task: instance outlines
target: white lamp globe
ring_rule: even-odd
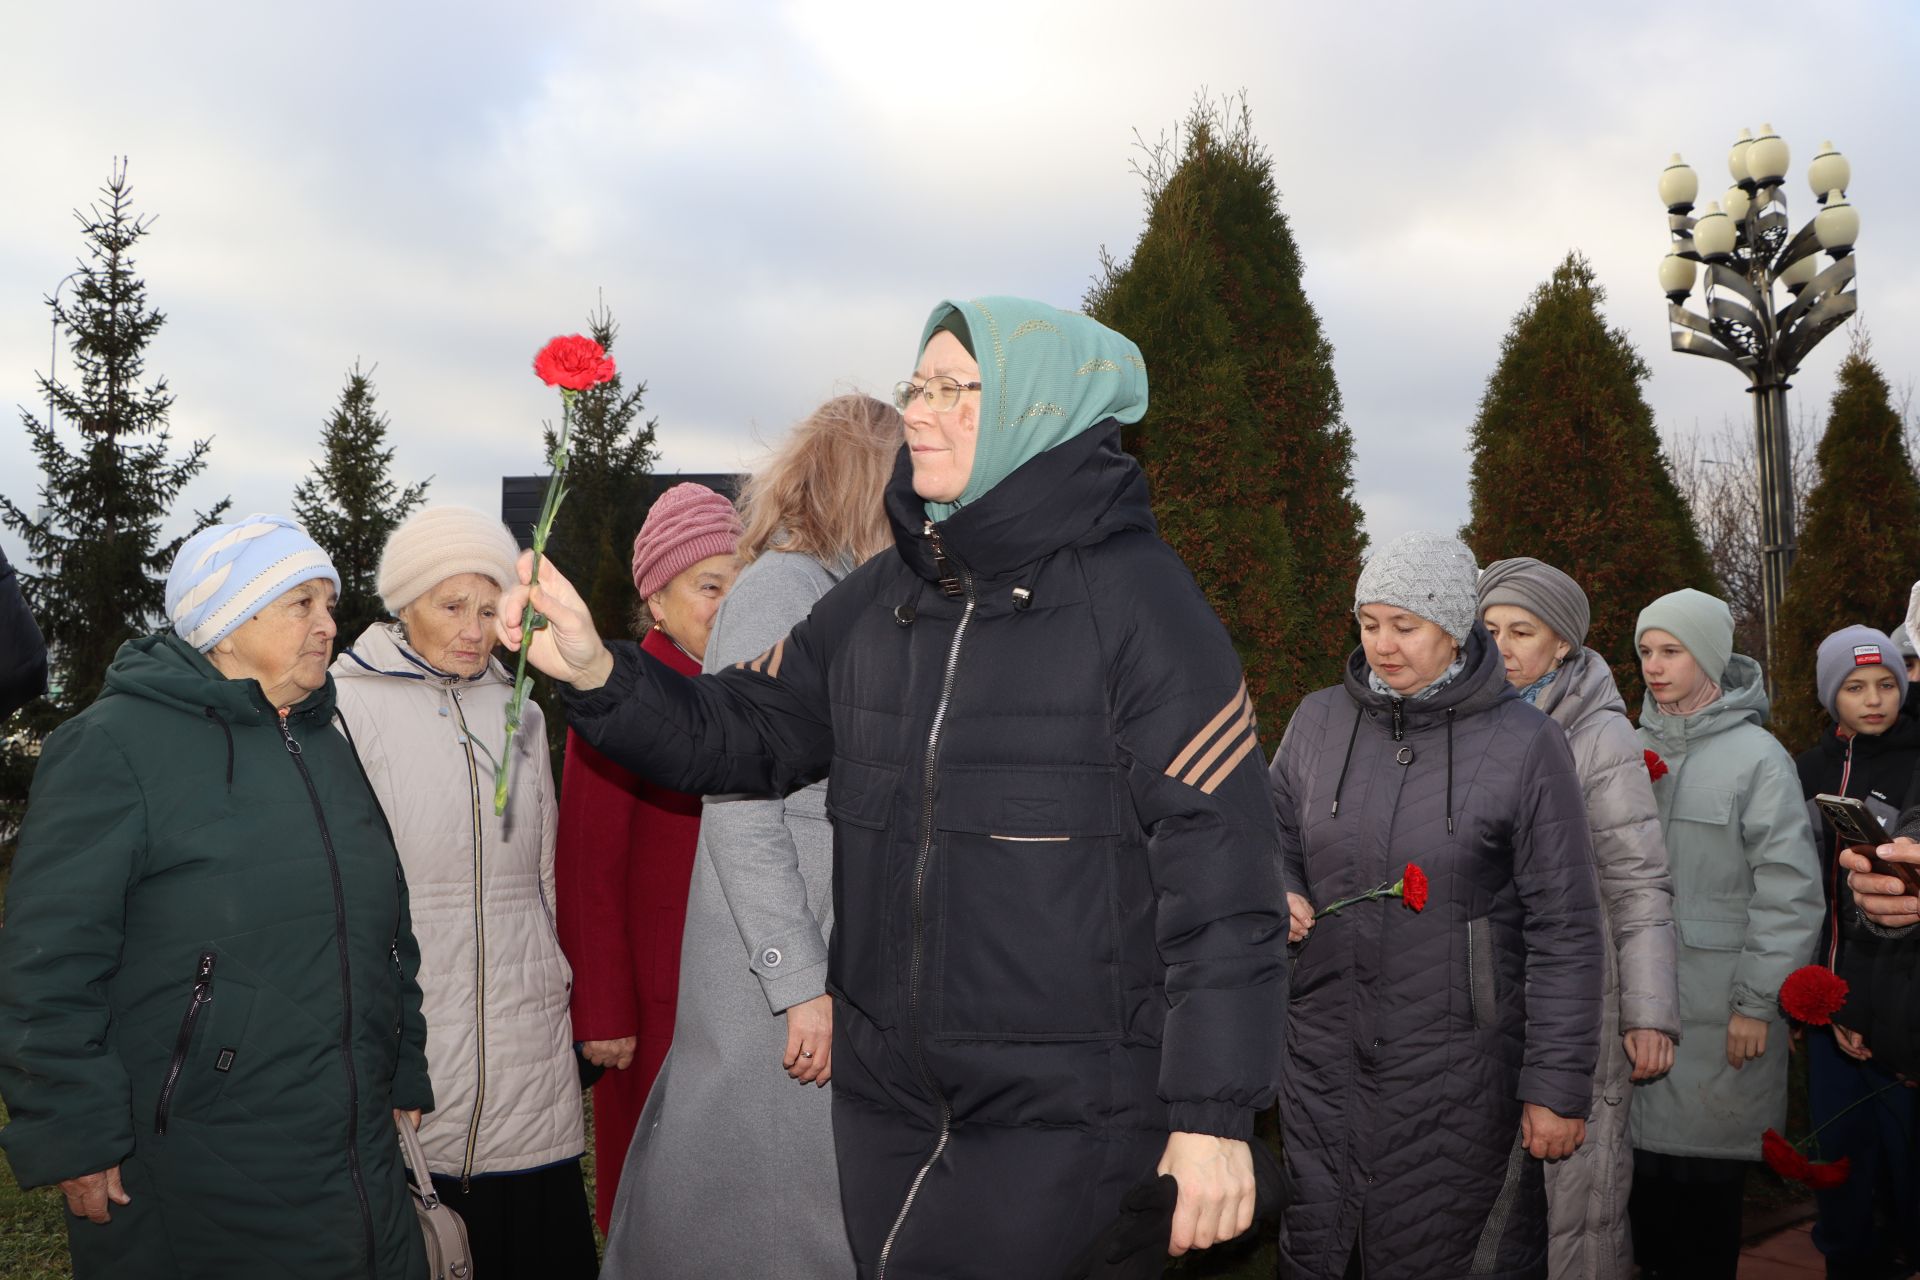
[[[1660,199],[1672,214],[1683,215],[1691,211],[1698,192],[1698,178],[1696,173],[1684,163],[1678,153],[1674,153],[1667,168],[1661,173],[1658,185]]]
[[[1691,260],[1679,256],[1677,249],[1671,249],[1661,262],[1658,271],[1660,287],[1670,301],[1676,304],[1683,303],[1691,293],[1696,275],[1696,266]]]
[[[1735,183],[1743,183],[1751,180],[1747,157],[1753,138],[1751,130],[1743,128],[1739,137],[1730,150],[1728,158],[1729,171]]]
[[[1697,221],[1693,230],[1694,249],[1709,262],[1725,262],[1736,244],[1736,225],[1720,208],[1717,203],[1710,202],[1704,215]]]
[[[1860,228],[1859,215],[1841,190],[1829,190],[1824,206],[1814,219],[1815,235],[1822,248],[1837,259],[1847,256],[1857,240]]]
[[[1724,193],[1721,205],[1727,216],[1737,224],[1744,222],[1753,205],[1753,200],[1744,189],[1738,186],[1732,186]]]
[[[1850,184],[1850,164],[1844,155],[1838,152],[1831,141],[1823,141],[1820,153],[1815,156],[1809,166],[1808,177],[1809,184],[1817,198],[1824,204],[1828,192],[1835,190],[1845,191]]]
[[[1779,273],[1776,279],[1797,297],[1818,273],[1818,255],[1810,253],[1802,257]]]
[[[1790,155],[1788,145],[1775,132],[1770,124],[1763,124],[1761,136],[1754,140],[1745,157],[1748,170],[1753,180],[1764,187],[1778,186],[1784,179],[1789,165]]]

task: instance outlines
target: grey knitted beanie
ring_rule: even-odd
[[[1684,588],[1658,598],[1642,610],[1635,625],[1635,645],[1648,630],[1662,630],[1674,636],[1691,654],[1705,675],[1716,684],[1721,683],[1733,650],[1733,622],[1729,606],[1719,598],[1692,588]]]
[[[1820,703],[1835,720],[1839,719],[1835,706],[1838,691],[1855,670],[1862,667],[1885,666],[1897,680],[1900,700],[1904,701],[1908,685],[1904,664],[1893,639],[1878,630],[1862,625],[1853,625],[1827,636],[1818,647],[1816,662],[1816,688]]]
[[[1920,647],[1917,647],[1910,631],[1906,624],[1902,623],[1889,634],[1894,648],[1904,659],[1920,657]]]
[[[1478,571],[1470,550],[1454,536],[1437,532],[1419,531],[1402,535],[1367,560],[1356,585],[1355,611],[1368,604],[1385,604],[1410,612],[1439,625],[1462,646],[1478,623],[1476,587]]]

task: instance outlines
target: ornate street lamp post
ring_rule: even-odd
[[[1767,124],[1757,139],[1744,129],[1727,159],[1734,184],[1696,218],[1693,214],[1699,178],[1675,153],[1657,186],[1668,211],[1672,244],[1659,269],[1659,283],[1668,297],[1673,350],[1725,360],[1749,377],[1753,397],[1761,527],[1763,605],[1769,690],[1774,683],[1779,609],[1795,550],[1794,496],[1785,392],[1807,353],[1856,311],[1854,246],[1860,219],[1846,198],[1851,166],[1829,141],[1808,167],[1808,181],[1821,207],[1813,219],[1791,235],[1784,185],[1790,150]],[[1703,316],[1687,308],[1699,265],[1704,265]],[[1824,251],[1831,260],[1823,269],[1818,256]]]

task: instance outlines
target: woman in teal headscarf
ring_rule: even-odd
[[[1146,369],[1135,344],[1088,318],[1019,299],[941,303],[925,326],[914,376],[896,389],[908,437],[886,497],[898,555],[875,557],[817,603],[809,617],[764,654],[729,671],[689,681],[626,646],[602,644],[576,592],[549,567],[530,596],[551,623],[531,639],[533,661],[564,684],[574,728],[615,761],[676,791],[779,794],[826,773],[835,832],[835,930],[829,962],[835,1136],[847,1230],[862,1276],[1060,1276],[1117,1215],[1128,1190],[1147,1184],[1172,1203],[1169,1248],[1176,1253],[1238,1235],[1252,1220],[1252,1116],[1273,1101],[1280,1061],[1286,910],[1252,709],[1233,647],[1187,570],[1155,533],[1144,477],[1119,435],[1146,412]],[[502,600],[503,640],[517,648],[526,587]],[[770,947],[746,960],[769,971],[784,959]]]

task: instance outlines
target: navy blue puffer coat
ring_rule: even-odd
[[[844,1213],[860,1274],[878,1277],[1054,1277],[1118,1213],[1123,1192],[1150,1176],[1170,1129],[1248,1138],[1254,1113],[1273,1101],[1283,1044],[1286,918],[1275,831],[1250,704],[1231,643],[1184,566],[1155,534],[1143,475],[1109,423],[1042,454],[937,526],[926,523],[904,449],[888,494],[899,554],[876,557],[841,583],[781,643],[738,669],[689,681],[624,646],[608,686],[568,700],[575,728],[616,761],[677,791],[778,793],[827,774],[836,857],[829,985],[835,996],[834,1117]]]

